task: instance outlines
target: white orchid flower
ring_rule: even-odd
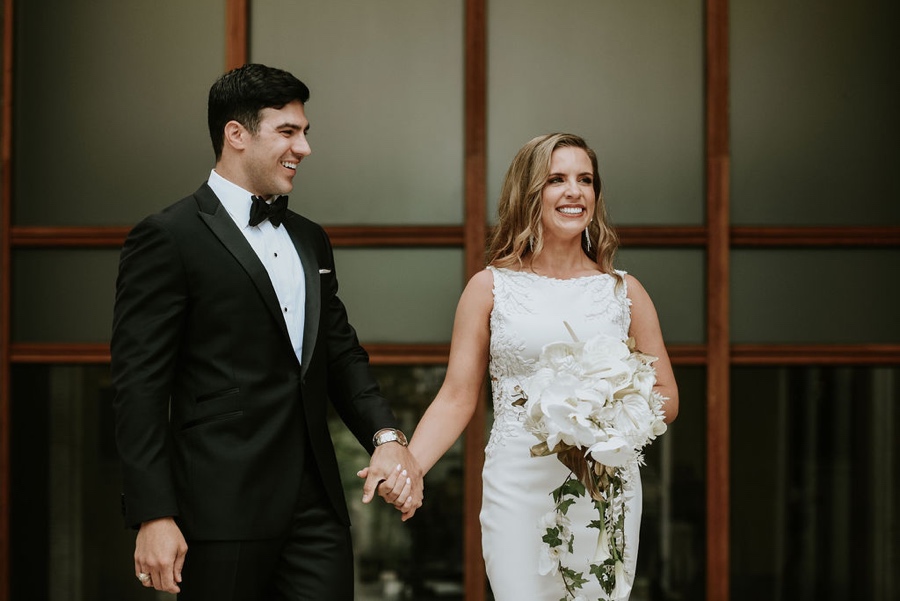
[[[588,453],[592,459],[607,466],[616,467],[620,467],[626,464],[629,460],[634,458],[634,451],[627,441],[623,438],[619,436],[615,436],[603,441],[597,442],[588,449]]]

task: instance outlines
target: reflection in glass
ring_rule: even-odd
[[[174,601],[174,595],[157,595],[138,585],[133,571],[134,532],[123,527],[120,510],[121,478],[114,438],[114,419],[108,366],[16,365],[12,373],[11,483],[11,584],[13,601],[89,599],[95,601],[143,600]],[[335,417],[331,426],[353,524],[358,601],[405,599],[462,599],[463,477],[462,444],[458,442],[427,475],[427,503],[410,522],[401,523],[398,512],[377,497],[369,507],[361,505],[362,483],[355,471],[368,464],[368,455]],[[391,399],[405,432],[410,433],[443,381],[444,366],[373,368],[386,396]]]
[[[17,365],[12,373],[12,495],[11,504],[12,584],[13,600],[36,599],[64,600],[78,598],[106,601],[155,598],[134,581],[132,559],[135,532],[123,528],[119,504],[121,484],[115,442],[108,366]],[[463,444],[459,440],[426,477],[426,503],[411,521],[402,523],[396,510],[376,498],[369,507],[360,502],[362,482],[355,472],[368,463],[368,455],[335,416],[331,426],[353,524],[358,601],[414,599],[418,601],[463,599],[463,526],[478,515],[463,516]],[[702,574],[704,547],[705,428],[703,419],[704,371],[698,368],[677,368],[682,408],[678,419],[666,435],[650,446],[643,474],[645,502],[635,601],[650,599],[703,599]],[[410,435],[443,381],[445,366],[377,366],[372,369],[406,432]]]
[[[355,473],[368,463],[368,455],[337,417],[333,415],[330,424],[352,520],[357,580],[356,601],[370,601],[412,599],[425,601],[463,599],[463,473],[463,444],[459,440],[426,476],[425,503],[412,519],[403,524],[397,510],[387,505],[378,496],[368,507],[361,504],[362,482]],[[442,384],[446,368],[442,366],[403,367],[379,366],[373,368],[383,392],[390,400],[404,432],[410,437],[418,421]]]
[[[11,377],[12,400],[11,405],[11,587],[13,600],[47,599],[51,601],[82,599],[105,601],[156,599],[135,581],[133,567],[134,531],[124,529],[120,511],[121,484],[118,458],[115,448],[111,390],[108,366],[72,366],[15,365]]]
[[[900,413],[897,408],[900,397],[900,369],[872,367],[812,367],[738,368],[732,374],[732,525],[731,540],[732,600],[737,601],[768,599],[779,601],[810,600],[825,601],[855,599],[886,601],[898,598],[896,560],[900,544],[900,533],[896,528],[900,494]]]

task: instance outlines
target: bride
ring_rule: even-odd
[[[678,392],[654,307],[646,291],[634,277],[612,267],[618,239],[607,221],[595,154],[578,135],[554,134],[534,138],[519,151],[507,172],[499,203],[499,222],[490,247],[488,267],[470,279],[457,306],[448,369],[443,385],[417,427],[409,446],[424,473],[428,471],[457,439],[469,421],[480,396],[483,374],[487,368],[491,377],[494,417],[483,470],[482,543],[488,577],[496,601],[583,599],[608,599],[588,567],[596,551],[598,530],[586,527],[598,514],[588,497],[581,497],[567,513],[575,536],[573,550],[565,564],[589,580],[578,590],[568,591],[559,572],[547,569],[546,545],[542,545],[542,518],[555,510],[550,493],[564,481],[570,470],[553,456],[531,457],[530,449],[538,440],[523,428],[522,408],[514,405],[515,387],[530,375],[545,343],[570,340],[566,322],[581,339],[604,333],[623,339],[633,337],[639,350],[659,358],[654,365],[657,375],[656,390],[665,398],[665,422],[671,422],[678,413]],[[626,496],[624,581],[617,585],[615,599],[627,599],[634,579],[641,511],[640,476]],[[406,505],[404,519],[411,517],[416,508]]]

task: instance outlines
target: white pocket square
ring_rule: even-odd
[[[319,274],[328,274],[332,272],[332,270],[330,269],[319,269]]]

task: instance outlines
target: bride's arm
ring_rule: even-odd
[[[654,387],[666,400],[663,408],[665,415],[665,423],[671,423],[678,415],[679,403],[678,391],[669,357],[666,350],[656,310],[649,295],[636,278],[626,274],[627,294],[632,303],[631,312],[631,327],[629,333],[635,340],[636,348],[644,353],[658,357],[657,361],[653,364],[656,371],[657,382]]]
[[[489,325],[490,315],[493,305],[493,274],[486,269],[473,276],[464,290],[457,307],[454,323],[448,368],[443,385],[416,428],[408,449],[416,458],[424,474],[428,472],[444,453],[453,445],[467,425],[480,398],[484,377],[488,362],[490,330]]]

